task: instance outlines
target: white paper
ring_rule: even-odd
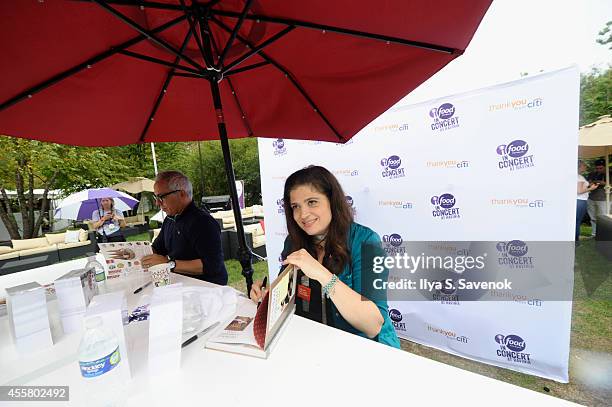
[[[29,283],[23,285],[7,288],[7,305],[12,336],[19,351],[23,353],[36,352],[53,345],[48,315],[45,291],[38,283]]]
[[[98,287],[95,281],[95,275],[93,269],[79,269],[71,271],[54,281],[55,292],[57,297],[62,325],[65,333],[69,333],[77,331],[82,328],[82,319],[91,300],[94,296],[98,294]]]
[[[247,344],[259,347],[255,339],[253,331],[253,323],[257,309],[257,304],[249,299],[243,298],[239,298],[238,308],[235,317],[228,322],[222,331],[209,340],[212,342],[224,343]]]
[[[183,290],[182,283],[178,283],[167,286],[157,287],[153,290],[151,299],[149,323],[149,372],[153,375],[158,375],[173,371],[180,370],[182,336],[183,304]]]

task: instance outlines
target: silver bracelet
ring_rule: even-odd
[[[328,283],[322,288],[323,294],[329,298],[333,294],[336,282],[338,281],[338,277],[334,274]]]

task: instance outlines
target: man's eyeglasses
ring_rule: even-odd
[[[177,192],[181,191],[180,188],[179,190],[175,190],[171,191],[158,195],[153,195],[155,200],[161,202],[163,202],[165,198],[167,196]]]

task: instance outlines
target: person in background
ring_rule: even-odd
[[[193,202],[192,184],[185,175],[177,171],[166,171],[158,174],[154,186],[155,201],[168,216],[164,220],[159,235],[152,244],[154,254],[142,257],[142,263],[145,268],[164,263],[170,263],[172,271],[220,285],[226,285],[228,277],[224,262],[220,227],[216,220],[207,212],[197,207]]]
[[[282,255],[284,265],[291,264],[299,268],[297,279],[298,287],[296,302],[296,314],[398,348],[400,343],[388,314],[387,300],[371,300],[364,297],[361,278],[362,244],[367,243],[382,250],[380,237],[368,227],[355,223],[344,193],[337,179],[325,168],[318,166],[310,166],[294,173],[287,178],[284,188],[284,204],[288,235]],[[261,281],[256,281],[251,289],[250,296],[253,301],[260,301],[265,293]]]
[[[102,198],[99,202],[99,208],[93,212],[91,218],[93,222],[93,226],[96,231],[96,236],[99,243],[112,242],[126,242],[125,238],[120,229],[126,227],[126,224],[122,213],[114,208],[114,198]]]
[[[588,174],[587,180],[592,184],[597,186],[597,188],[593,189],[589,194],[587,202],[587,211],[591,220],[592,230],[592,236],[596,236],[596,228],[597,216],[601,215],[608,214],[608,208],[606,208],[605,179],[606,181],[605,170],[605,159],[599,159],[595,161],[595,171]]]
[[[587,210],[587,200],[590,192],[598,188],[598,185],[589,183],[582,174],[586,171],[586,165],[579,159],[578,163],[577,200],[576,218],[575,237],[575,241],[578,242],[580,234],[580,226]]]

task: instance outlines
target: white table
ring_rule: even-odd
[[[205,337],[183,349],[180,371],[163,379],[149,377],[146,364],[148,322],[131,323],[128,327],[129,354],[133,378],[129,386],[128,406],[225,406],[290,405],[385,406],[437,404],[468,405],[562,405],[571,403],[443,364],[377,343],[294,315],[268,360],[204,349]],[[76,354],[80,334],[61,336],[52,348],[24,357],[16,353],[8,332],[8,317],[0,317],[0,385],[70,385],[70,406],[86,405]],[[83,267],[85,260],[74,260],[65,263],[0,277],[0,297],[6,287],[34,280],[44,285],[73,268]],[[177,276],[186,286],[207,284],[198,280]],[[131,310],[141,294],[133,295],[129,288],[128,302]],[[42,406],[41,402],[21,402],[19,406]],[[52,314],[56,312],[51,301],[49,305]],[[299,393],[310,388],[311,394]],[[150,286],[143,293],[151,292]],[[56,317],[51,323],[59,323]],[[53,401],[54,406],[63,404]]]

